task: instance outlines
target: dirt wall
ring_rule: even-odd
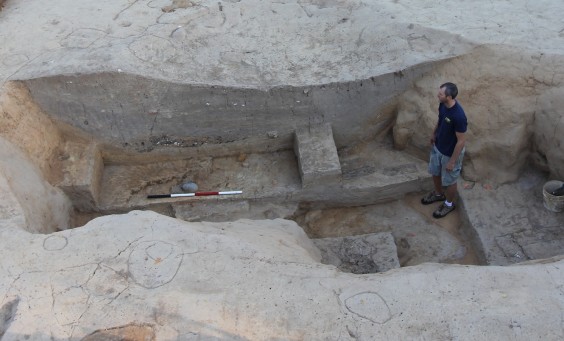
[[[123,73],[105,73],[86,75],[58,76],[24,80],[34,98],[41,108],[58,122],[78,129],[96,137],[99,142],[115,147],[142,152],[147,152],[164,145],[187,147],[207,145],[216,145],[249,141],[255,152],[291,148],[291,137],[296,128],[312,126],[331,122],[336,143],[340,147],[354,144],[363,139],[369,139],[388,131],[395,118],[397,96],[409,88],[413,80],[421,76],[431,66],[423,65],[418,67],[376,77],[370,79],[305,87],[280,87],[267,90],[183,84],[172,83]],[[280,139],[265,139],[270,134],[278,135]]]
[[[19,147],[29,158],[31,162],[37,165],[45,177],[50,183],[54,184],[61,180],[60,167],[58,157],[59,149],[62,144],[63,138],[59,130],[53,123],[51,119],[43,112],[30,95],[29,91],[24,85],[19,82],[7,82],[0,89],[0,135],[9,142]]]
[[[17,227],[33,233],[48,233],[68,228],[71,204],[67,197],[53,185],[61,178],[61,170],[58,161],[58,151],[62,141],[61,134],[51,121],[39,108],[30,97],[26,88],[19,83],[6,83],[0,90],[0,182],[4,199],[0,208],[0,227]]]
[[[458,102],[464,107],[468,118],[467,152],[463,170],[464,178],[502,183],[515,180],[527,163],[537,160],[536,165],[549,171],[552,177],[564,177],[561,147],[564,134],[554,133],[563,128],[562,105],[564,77],[563,57],[530,53],[501,46],[483,46],[475,49],[470,53],[442,63],[414,84],[400,99],[397,121],[394,127],[394,139],[399,149],[406,148],[425,156],[429,148],[429,138],[437,119],[438,100],[436,96],[440,84],[447,81],[455,82],[459,88]]]

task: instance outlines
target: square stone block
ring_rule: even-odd
[[[314,244],[320,249],[322,257],[322,263],[327,264],[331,264],[337,267],[342,271],[360,274],[383,272],[400,267],[396,244],[391,233],[387,232],[344,237],[313,239]]]
[[[299,169],[302,181],[302,187],[311,187],[325,184],[328,182],[339,182],[341,179],[341,168],[333,135],[330,123],[316,126],[303,128],[296,130],[295,135],[294,150],[298,160]]]
[[[103,160],[97,145],[93,144],[82,144],[68,141],[65,145],[63,167],[64,180],[57,186],[64,191],[73,203],[74,207],[80,211],[95,211],[97,207],[100,192],[100,188],[103,171]]]

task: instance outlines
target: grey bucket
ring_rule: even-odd
[[[553,180],[547,182],[543,187],[544,206],[549,210],[553,212],[562,212],[564,209],[564,195],[557,196],[550,193],[561,187],[563,183],[562,181]]]

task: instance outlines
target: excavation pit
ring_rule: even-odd
[[[391,141],[387,138],[380,142],[374,141],[338,151],[339,162],[345,175],[343,179],[334,183],[327,181],[318,186],[303,186],[296,153],[292,149],[268,153],[255,153],[216,157],[206,156],[181,160],[143,163],[105,164],[101,177],[97,210],[76,210],[74,217],[76,226],[83,224],[90,218],[105,214],[124,213],[134,209],[149,210],[188,221],[226,222],[241,219],[267,219],[284,218],[296,221],[323,251],[328,249],[322,245],[327,238],[341,238],[345,242],[364,234],[388,233],[389,237],[386,247],[378,247],[378,258],[386,259],[387,265],[375,265],[361,249],[358,255],[349,254],[354,260],[335,261],[337,252],[321,261],[336,266],[345,272],[366,273],[385,271],[395,267],[432,262],[479,264],[470,240],[461,237],[464,227],[457,212],[441,221],[429,218],[431,213],[419,204],[419,197],[425,193],[420,190],[430,185],[425,162],[401,152],[394,151]],[[202,190],[243,190],[242,195],[224,196],[148,199],[148,195],[179,192],[179,185],[189,179],[195,181]],[[347,258],[341,251],[340,258]],[[372,171],[356,171],[368,168]]]
[[[283,218],[295,220],[320,246],[326,238],[341,238],[333,247],[342,250],[341,254],[325,255],[323,262],[334,265],[346,272],[368,273],[391,267],[377,267],[372,259],[360,259],[356,257],[374,253],[379,249],[352,251],[347,245],[367,245],[356,241],[361,236],[388,232],[396,249],[385,254],[382,259],[396,258],[400,267],[430,262],[469,264],[508,264],[557,255],[561,252],[562,238],[557,226],[562,223],[561,216],[545,217],[530,201],[536,194],[531,194],[548,176],[541,171],[532,170],[534,182],[526,172],[522,181],[534,183],[529,185],[518,185],[519,192],[510,194],[510,198],[521,201],[507,205],[530,207],[531,212],[518,224],[510,223],[516,219],[495,203],[511,186],[501,185],[490,191],[487,184],[466,182],[460,185],[461,204],[453,214],[442,220],[430,218],[433,208],[419,205],[419,198],[432,187],[425,156],[414,152],[399,151],[386,117],[381,120],[379,134],[342,146],[342,126],[314,121],[296,130],[278,129],[274,126],[264,126],[260,133],[233,141],[224,141],[205,136],[176,138],[172,137],[150,138],[143,144],[114,144],[94,138],[80,126],[70,125],[36,107],[25,113],[37,117],[21,129],[29,132],[42,131],[48,143],[37,145],[31,140],[25,144],[48,182],[64,192],[73,205],[69,227],[81,227],[90,220],[104,215],[126,213],[132,210],[149,210],[191,222],[207,221],[226,222],[241,219],[268,219]],[[188,180],[196,182],[200,191],[244,191],[240,196],[148,199],[147,195],[175,193]],[[23,115],[22,103],[35,103],[23,84],[15,82],[9,84],[7,94],[19,99],[18,103],[8,107]],[[52,227],[37,232],[47,233],[66,227],[60,223],[65,209],[55,209],[61,214],[50,223]],[[484,200],[495,202],[488,207],[481,205]]]
[[[73,217],[75,226],[81,226],[92,218],[107,214],[124,213],[134,209],[146,209],[188,221],[230,222],[240,219],[269,219],[284,218],[296,221],[323,252],[322,262],[333,265],[345,272],[364,273],[386,271],[397,266],[410,266],[428,262],[472,265],[509,264],[559,255],[564,237],[557,227],[562,223],[562,215],[551,215],[543,209],[538,191],[547,175],[540,171],[529,168],[516,182],[494,188],[487,184],[462,181],[459,190],[461,203],[453,213],[442,219],[432,219],[433,205],[426,206],[420,205],[420,199],[430,187],[425,161],[394,150],[391,140],[384,139],[337,150],[343,178],[336,183],[324,182],[320,187],[303,186],[297,156],[295,150],[283,150],[267,153],[239,153],[235,155],[214,157],[210,156],[155,162],[105,164],[101,177],[98,207],[94,210],[76,210]],[[148,199],[147,195],[178,191],[180,184],[189,179],[197,182],[202,190],[243,190],[243,195],[216,197]],[[503,200],[507,194],[515,202],[503,204],[512,207],[527,207],[526,215],[521,211],[520,226],[512,223],[515,219],[514,213],[495,204],[495,200]],[[388,234],[395,245],[371,248],[366,239],[381,233]],[[376,265],[375,255],[386,264]],[[483,202],[490,202],[490,207],[483,206]]]

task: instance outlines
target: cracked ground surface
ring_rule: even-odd
[[[16,300],[15,312],[2,340],[16,340],[27,336],[36,340],[78,340],[104,330],[106,337],[134,331],[159,340],[173,340],[189,336],[225,339],[303,338],[317,340],[343,335],[356,339],[409,338],[423,335],[427,338],[480,338],[480,334],[503,339],[519,337],[533,338],[541,333],[548,340],[562,339],[560,315],[552,313],[562,308],[562,261],[507,267],[479,267],[426,264],[370,275],[355,275],[338,272],[335,267],[321,264],[319,255],[301,228],[289,220],[272,220],[213,223],[187,223],[150,212],[134,211],[126,215],[117,215],[99,218],[80,229],[68,230],[49,235],[30,235],[20,230],[6,229],[0,231],[0,247],[13,256],[2,261],[3,276],[0,282],[0,306],[6,307]],[[27,248],[20,248],[22,236],[31,240]],[[476,316],[483,316],[488,322],[476,322]],[[445,314],[457,318],[445,321]]]
[[[504,267],[481,267],[425,264],[376,275],[352,276],[320,263],[300,228],[290,222],[276,220],[211,223],[187,223],[146,212],[132,212],[126,215],[100,218],[82,228],[48,235],[33,235],[8,225],[0,231],[0,245],[4,256],[0,265],[0,306],[10,322],[3,331],[3,340],[77,340],[103,329],[115,329],[136,322],[152,326],[159,340],[206,338],[225,339],[500,339],[564,339],[561,313],[564,309],[562,260],[552,258],[541,263]],[[387,73],[401,79],[409,66],[460,56],[477,44],[500,44],[533,50],[539,63],[551,69],[562,53],[561,3],[520,1],[492,3],[486,0],[457,3],[451,8],[443,2],[411,1],[224,1],[194,1],[195,6],[171,8],[171,1],[71,1],[8,1],[0,16],[0,32],[11,32],[9,37],[2,36],[0,77],[3,81],[66,74],[124,73],[188,84],[219,84],[265,90],[279,85],[300,86],[367,79]],[[542,255],[543,243],[559,239],[561,220],[546,217],[537,210],[540,202],[532,187],[513,188],[511,184],[487,189],[478,183],[466,196],[469,213],[473,202],[480,211],[467,215],[481,230],[483,240],[493,241],[484,248],[501,252],[488,254],[490,264],[514,255],[530,258]],[[376,167],[350,163],[346,177],[369,176]],[[536,68],[528,81],[544,86],[556,86],[559,79],[555,74],[538,77]],[[493,207],[499,201],[516,208],[506,214],[483,216],[480,210]],[[115,112],[108,116],[121,142],[127,142],[119,127],[119,117]],[[38,190],[24,181],[22,203]],[[148,130],[152,135],[159,119],[150,115]],[[146,184],[166,185],[150,181],[135,188],[141,192]],[[141,105],[142,111],[153,115],[155,111]],[[398,168],[385,168],[386,173],[394,175]],[[412,245],[406,233],[402,246]],[[21,168],[9,174],[28,174]],[[480,102],[495,103],[487,99],[481,93]],[[179,142],[162,138],[163,143]],[[552,57],[553,65],[543,63]],[[7,181],[2,187],[10,193]],[[9,225],[25,224],[14,220]]]

